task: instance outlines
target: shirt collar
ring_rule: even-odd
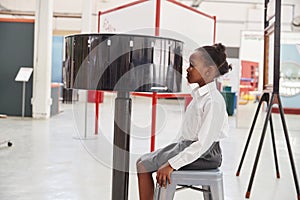
[[[215,81],[213,81],[201,87],[199,87],[199,86],[195,88],[192,92],[192,96],[195,97],[199,96],[199,97],[203,96],[211,91],[215,90],[217,89]]]

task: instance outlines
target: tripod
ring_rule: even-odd
[[[284,114],[280,98],[280,95],[273,92],[271,93],[265,92],[262,96],[259,102],[250,130],[246,143],[242,156],[238,169],[235,176],[239,176],[241,169],[250,141],[255,125],[261,106],[263,102],[266,102],[268,106],[266,117],[264,123],[260,140],[258,148],[253,167],[249,183],[246,194],[246,198],[249,198],[254,178],[256,172],[257,166],[265,136],[267,127],[269,121],[270,125],[271,135],[273,150],[275,165],[276,173],[276,177],[280,179],[280,175],[278,162],[276,148],[274,131],[272,117],[271,112],[272,114],[272,105],[278,104],[281,120],[283,127],[286,142],[291,165],[295,184],[296,189],[298,197],[298,200],[300,200],[300,196],[299,185],[295,166],[292,151],[290,144],[287,127],[285,121]],[[270,93],[272,95],[270,100]]]
[[[267,53],[268,43],[265,41],[269,39],[269,34],[274,32],[274,66],[273,91],[263,93],[258,105],[251,127],[242,156],[236,175],[239,176],[240,172],[248,147],[260,109],[262,103],[266,102],[268,107],[266,117],[264,123],[260,140],[252,171],[249,183],[246,194],[246,198],[249,198],[254,178],[256,172],[257,166],[265,136],[267,127],[269,121],[270,126],[272,142],[274,158],[275,162],[276,174],[277,178],[280,178],[276,148],[272,117],[271,114],[273,105],[277,104],[279,108],[280,115],[283,128],[291,166],[295,185],[297,194],[297,199],[300,200],[300,193],[296,170],[289,138],[282,105],[279,92],[280,56],[280,36],[281,0],[276,0],[275,5],[275,22],[270,27],[269,24],[270,19],[267,19],[267,12],[269,0],[265,0],[265,38],[264,49],[265,47],[264,58],[265,64],[266,66],[268,54]]]

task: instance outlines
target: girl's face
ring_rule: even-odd
[[[200,52],[196,51],[198,52],[194,52],[190,57],[190,64],[186,71],[187,71],[187,81],[190,83],[198,83],[200,87],[208,83],[207,77],[206,76],[208,75],[209,67],[205,66],[203,58]]]

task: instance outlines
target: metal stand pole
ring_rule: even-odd
[[[88,90],[86,90],[86,98],[84,106],[84,132],[82,137],[79,133],[78,136],[74,136],[73,138],[75,139],[84,140],[90,140],[97,139],[97,137],[95,136],[88,136]]]
[[[22,97],[22,118],[24,118],[25,114],[25,98],[26,92],[25,94],[26,87],[26,83],[24,80],[23,82]]]
[[[268,103],[267,104],[269,103],[269,93],[264,93],[261,98],[258,104],[258,106],[252,123],[248,137],[244,149],[240,163],[238,169],[236,173],[236,176],[239,176],[241,169],[242,165],[244,161],[245,156],[250,142],[252,135],[256,122],[261,106],[264,101]]]
[[[278,102],[280,114],[285,136],[287,148],[288,148],[288,151],[290,162],[292,169],[293,176],[295,185],[298,198],[298,200],[300,200],[300,193],[299,184],[298,182],[296,170],[294,161],[291,147],[286,124],[284,116],[284,114],[280,98],[278,95]]]
[[[242,156],[238,169],[236,173],[236,176],[239,176],[244,159],[249,145],[250,141],[255,125],[260,109],[261,108],[261,104],[265,101],[267,104],[268,108],[273,107],[269,105],[269,93],[264,93],[260,100],[254,117],[247,140]],[[273,149],[274,157],[276,172],[276,177],[279,178],[280,178],[280,176],[278,164],[277,153],[275,143],[275,137],[274,132],[272,119],[271,114],[268,120],[270,121],[271,135]]]
[[[113,159],[113,167],[112,190],[112,200],[128,200],[128,193],[129,171],[129,161],[130,139],[131,112],[132,105],[129,92],[125,91],[118,91],[116,100],[115,101],[115,105],[114,128],[114,136]]]
[[[270,119],[272,108],[272,103],[274,100],[274,95],[272,95],[271,100],[271,102],[269,106],[268,105],[268,109],[264,124],[261,137],[258,148],[254,163],[250,179],[248,187],[246,194],[246,198],[248,198],[250,197],[250,193],[254,178],[255,175],[258,162],[262,147],[266,131],[269,119]]]
[[[84,128],[84,139],[88,138],[87,137],[87,117],[88,103],[88,90],[86,90],[86,94],[85,109],[85,118],[84,123],[85,121]]]

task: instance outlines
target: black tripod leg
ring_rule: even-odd
[[[275,136],[273,127],[272,116],[270,116],[270,123],[271,135],[272,141],[273,151],[275,164],[276,172],[276,177],[279,178],[280,178],[279,166],[278,163],[277,154],[275,140]]]
[[[236,173],[236,176],[239,176],[242,165],[248,148],[250,141],[255,125],[257,119],[261,106],[262,102],[265,101],[266,101],[268,105],[269,97],[269,93],[264,93],[260,100],[254,117],[250,130],[246,143],[245,147],[244,148],[241,160]]]
[[[272,94],[271,100],[269,105],[263,128],[262,133],[259,144],[253,167],[253,168],[250,179],[248,187],[246,194],[246,198],[248,198],[250,197],[250,193],[252,186],[254,178],[256,171],[257,166],[259,158],[263,144],[264,139],[268,123],[271,114],[272,106],[274,99],[274,95]]]
[[[284,133],[288,150],[290,161],[290,162],[292,169],[295,185],[297,193],[298,199],[299,200],[300,200],[300,194],[299,185],[297,177],[297,175],[294,162],[292,151],[290,144],[287,128],[285,120],[282,106],[281,101],[279,95],[278,97],[278,103],[281,119],[284,131]]]

